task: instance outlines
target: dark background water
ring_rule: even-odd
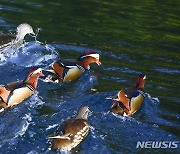
[[[71,153],[121,153],[154,152],[180,152],[179,145],[177,149],[136,149],[137,141],[179,141],[180,134],[179,115],[179,111],[180,95],[179,91],[180,81],[180,56],[179,52],[180,32],[180,22],[179,18],[180,10],[180,2],[177,0],[152,0],[134,1],[136,0],[90,1],[81,0],[73,1],[69,1],[55,0],[51,1],[29,0],[0,0],[0,32],[5,33],[15,33],[17,26],[21,23],[27,22],[36,30],[41,27],[36,43],[33,38],[27,37],[25,46],[19,49],[0,55],[0,84],[5,84],[9,82],[24,79],[29,70],[34,66],[47,67],[55,60],[59,57],[61,59],[75,59],[81,54],[86,51],[95,51],[100,54],[101,66],[91,65],[91,71],[84,73],[81,78],[76,81],[67,84],[59,85],[50,83],[46,83],[40,80],[36,94],[19,105],[0,115],[0,153],[54,153],[48,150],[50,143],[46,137],[50,134],[54,132],[58,124],[70,117],[75,116],[78,109],[82,104],[87,104],[92,112],[89,118],[89,122],[92,127],[90,134],[84,142]],[[147,75],[147,81],[145,86],[146,94],[144,104],[140,112],[136,114],[131,118],[116,116],[108,112],[112,101],[104,99],[109,96],[113,96],[122,88],[131,86],[135,81],[137,74],[141,72]],[[97,90],[95,93],[92,88]]]

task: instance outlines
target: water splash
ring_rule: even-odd
[[[36,66],[41,66],[39,65],[47,66],[49,65],[58,58],[58,53],[53,46],[45,44],[44,46],[41,42],[25,42],[21,48],[16,49],[12,49],[6,50],[1,53],[0,54],[0,65],[3,65],[9,62],[10,62],[19,66],[29,67]]]
[[[24,123],[22,126],[22,129],[16,133],[15,134],[15,138],[20,137],[18,136],[23,136],[26,132],[29,126],[31,121],[32,121],[32,118],[30,113],[26,114],[25,115],[22,119]]]
[[[46,129],[46,131],[52,129],[52,128],[56,128],[58,125],[59,124],[55,124],[53,125],[49,125]]]
[[[41,100],[41,99],[38,95],[38,91],[35,91],[34,96],[33,94],[28,102],[30,108],[34,108],[37,107],[42,106],[45,102]]]

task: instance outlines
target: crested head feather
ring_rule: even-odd
[[[92,57],[93,57],[99,60],[99,54],[97,53],[92,54],[86,55]]]
[[[36,67],[32,69],[31,69],[28,74],[27,77],[23,82],[23,83],[27,83],[28,82],[30,78],[37,69],[38,71],[38,68]]]
[[[30,77],[35,74],[42,73],[42,68],[38,68],[36,67],[32,69],[31,69],[28,74],[27,77]]]
[[[31,72],[29,72],[27,77],[26,78],[23,82],[24,84],[28,84],[31,85],[35,90],[37,86],[37,81],[40,76],[44,76],[43,72],[42,74],[42,69],[40,68],[33,68],[33,69],[29,71]]]
[[[32,74],[42,73],[42,69],[41,68],[37,68]]]
[[[27,77],[29,77],[39,68],[35,67],[31,69],[28,74]]]
[[[86,53],[81,55],[78,59],[80,61],[81,61],[88,57],[92,57],[99,60],[99,56],[100,57],[98,53],[94,52],[86,52]]]

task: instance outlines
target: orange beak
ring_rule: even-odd
[[[38,76],[43,76],[41,77],[45,76],[42,72],[38,74],[40,75]]]
[[[97,65],[101,65],[101,61],[100,63],[99,59],[96,59],[96,63]]]

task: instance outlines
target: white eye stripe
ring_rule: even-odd
[[[40,68],[39,68],[33,72],[33,74],[42,73],[42,69]]]
[[[99,59],[100,55],[99,57],[99,54],[90,54],[86,56],[88,56],[95,57],[93,58]]]
[[[91,54],[83,56],[81,58],[89,56],[89,57],[93,57],[99,60],[99,56],[100,58],[99,54],[95,53],[97,54]]]

